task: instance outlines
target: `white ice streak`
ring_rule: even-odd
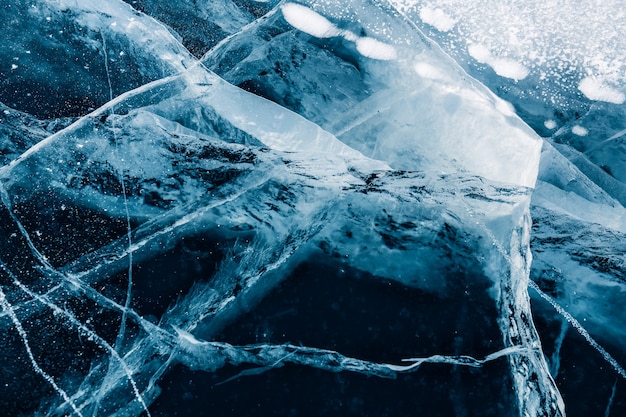
[[[42,369],[38,363],[30,347],[27,334],[9,302],[6,298],[5,293],[0,286],[0,305],[4,311],[8,314],[21,339],[34,371],[46,380],[63,399],[65,403],[69,404],[75,414],[81,417],[83,417],[83,415],[68,395],[62,388],[58,386],[53,377],[51,376]]]
[[[562,319],[561,328],[559,335],[555,340],[554,347],[554,351],[551,356],[550,363],[550,371],[553,378],[556,378],[559,372],[561,359],[561,351],[564,340],[567,333],[568,328],[568,322]]]
[[[29,234],[12,210],[10,204],[10,200],[4,188],[0,184],[0,199],[4,204],[12,219],[20,231],[32,253],[45,269],[54,275],[62,278],[64,282],[70,283],[72,280],[59,272],[50,264],[46,258],[35,246],[31,239]],[[136,397],[149,416],[150,414],[133,378],[130,370],[125,363],[113,348],[103,339],[91,331],[75,319],[73,319],[73,324],[77,325],[81,331],[86,331],[98,343],[111,353],[113,357],[117,359],[126,373],[128,377]],[[53,379],[42,370],[37,364],[33,357],[28,344],[25,332],[19,326],[18,331],[22,337],[25,346],[33,364],[34,370],[45,378],[73,409],[77,414],[82,415],[78,409],[64,391],[57,386]],[[29,291],[7,268],[4,263],[0,263],[0,265],[13,279],[15,284],[27,293],[52,309],[57,313],[61,313],[71,320],[71,315],[47,300],[43,297]],[[9,315],[16,326],[19,322],[12,309],[8,309],[2,304],[3,309]],[[75,285],[76,288],[88,288],[93,292],[97,292],[90,287],[82,285]],[[125,314],[130,310],[128,306],[119,308]],[[101,298],[107,298],[102,296],[99,294]]]
[[[357,51],[366,57],[379,60],[392,60],[397,58],[397,53],[395,47],[370,37],[362,37],[355,40]]]
[[[626,379],[626,372],[618,362],[600,345],[593,338],[581,324],[570,314],[565,310],[553,299],[539,288],[539,286],[533,281],[529,279],[529,287],[536,291],[539,296],[546,301],[562,316],[567,320],[570,324],[589,344],[592,347],[601,354],[605,361],[609,363],[622,378]]]
[[[612,406],[615,399],[617,384],[617,380],[616,380],[612,388],[611,394],[608,401],[607,406],[605,410],[604,417],[610,417],[611,411]]]
[[[286,3],[281,8],[284,18],[290,25],[299,30],[312,36],[319,38],[341,37],[350,42],[354,42],[357,50],[361,54],[365,57],[378,60],[391,60],[396,59],[397,55],[396,49],[391,45],[370,37],[365,36],[361,37],[348,30],[342,30],[323,16],[308,7],[299,4],[291,3]]]
[[[350,169],[362,167],[369,170],[390,170],[389,166],[385,163],[367,158],[360,152],[342,142],[329,132],[299,115],[288,111],[277,112],[278,106],[274,103],[261,97],[251,94],[215,78],[211,89],[213,98],[218,96],[220,100],[212,99],[209,104],[232,125],[253,136],[272,149],[280,151],[309,153],[310,152],[330,154],[344,159]],[[337,171],[346,172],[339,165]],[[204,79],[206,74],[196,74]],[[190,70],[187,74],[192,78],[193,74]]]
[[[533,349],[521,346],[511,346],[488,355],[483,359],[476,359],[472,357],[463,355],[459,356],[453,356],[435,355],[423,358],[410,358],[401,360],[404,362],[413,362],[409,365],[384,365],[397,372],[406,372],[417,368],[424,363],[445,363],[454,365],[458,365],[474,367],[480,367],[486,363],[502,357],[511,355],[526,354]]]
[[[317,38],[326,38],[338,36],[341,34],[341,30],[327,19],[321,15],[307,7],[299,4],[291,3],[286,3],[281,8],[284,18],[290,25],[299,30]]]
[[[614,134],[610,137],[602,141],[597,143],[584,151],[588,155],[597,150],[607,145],[609,142],[614,141],[623,137],[626,135],[626,128]],[[574,129],[582,127],[580,126],[574,126],[572,129],[573,133],[578,134],[583,132],[580,131],[574,133]],[[588,134],[588,130],[585,128],[585,134]],[[586,136],[584,135],[578,135],[581,136]]]
[[[606,141],[611,141],[619,138],[625,135],[626,135],[626,129],[624,129],[620,131],[608,138]]]
[[[626,372],[620,365],[603,347],[599,345],[579,322],[570,314],[566,311],[554,300],[540,289],[538,285],[533,281],[528,279],[528,286],[534,290],[546,301],[580,333],[593,348],[597,350],[603,357],[622,377],[626,379]],[[485,224],[479,221],[477,222],[491,240],[493,245],[504,258],[510,263],[512,262],[511,258],[507,253],[498,240]]]
[[[132,317],[143,327],[151,327],[147,331],[160,330],[149,322],[143,319],[132,309],[123,307],[112,300],[104,296],[81,280],[78,275],[70,274],[64,274],[53,267],[42,253],[37,248],[34,244],[27,230],[19,220],[11,208],[9,195],[0,182],[0,199],[6,207],[11,218],[20,231],[20,233],[25,240],[32,254],[40,264],[44,271],[61,280],[61,283],[72,289],[75,289],[80,291],[96,302],[104,306],[108,306],[118,311],[125,312]],[[89,272],[95,272],[104,264],[100,263],[93,270],[80,274],[81,277]],[[126,250],[121,257],[127,256]],[[132,250],[132,248],[127,248],[127,250]]]
[[[129,249],[132,247],[132,230],[129,211],[128,200],[123,172],[120,170],[118,173],[118,178],[122,188],[123,199],[126,219],[126,233],[128,245],[128,264],[126,297],[121,319],[120,325],[116,339],[115,345],[117,349],[121,349],[124,339],[128,312],[132,298],[133,276],[133,251]],[[109,351],[116,360],[120,363],[130,382],[135,396],[142,406],[148,417],[151,417],[147,407],[140,393],[129,369],[118,354],[116,349],[112,347],[104,340],[96,335],[96,340]],[[101,31],[105,66],[109,90],[109,101],[113,101],[113,91],[108,63],[108,56],[105,38]],[[116,151],[119,146],[116,134],[115,118],[113,118],[112,127]],[[114,107],[112,106],[109,114],[114,114]]]
[[[211,342],[198,340],[192,335],[183,330],[174,328],[179,337],[179,359],[184,363],[186,357],[193,361],[196,368],[212,371],[226,363],[233,365],[238,365],[246,363],[260,366],[260,368],[244,371],[220,383],[221,384],[245,375],[256,375],[281,366],[285,363],[307,366],[333,372],[340,372],[349,371],[384,378],[395,378],[397,374],[416,372],[423,363],[435,363],[474,367],[481,367],[486,363],[505,356],[516,355],[527,355],[531,349],[523,346],[513,346],[502,349],[491,354],[482,359],[478,359],[464,355],[449,356],[445,355],[433,355],[428,357],[403,359],[402,362],[412,362],[408,365],[400,365],[374,362],[348,357],[335,351],[311,347],[288,344],[264,344],[236,346],[221,342]],[[204,356],[208,360],[201,360]]]

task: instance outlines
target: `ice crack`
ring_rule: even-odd
[[[21,282],[17,278],[0,259],[0,266],[11,278],[17,287],[32,298],[40,302],[52,310],[55,314],[62,315],[70,324],[89,337],[108,352],[121,366],[128,380],[132,387],[135,397],[141,405],[148,416],[150,416],[147,406],[142,396],[132,375],[132,372],[124,360],[114,348],[100,336],[74,317],[71,313],[57,306],[46,297],[32,291]],[[9,311],[5,309],[11,317],[14,323],[13,316]]]
[[[529,283],[529,287],[536,291],[540,297],[546,301],[576,329],[580,335],[584,337],[591,347],[598,351],[602,356],[617,372],[622,378],[626,379],[626,372],[622,366],[600,345],[595,340],[579,322],[570,314],[566,311],[554,300],[540,289],[538,285],[534,281],[530,280]]]
[[[610,417],[610,412],[615,398],[617,385],[617,380],[616,380],[612,388],[611,395],[609,398],[605,412],[604,417]]]
[[[66,404],[69,404],[75,414],[81,417],[84,417],[76,405],[62,388],[58,386],[53,377],[43,370],[38,363],[30,347],[27,334],[23,327],[12,306],[6,298],[5,293],[0,286],[0,305],[4,311],[8,314],[13,324],[17,330],[24,346],[34,371],[45,379],[61,397],[62,397]]]
[[[480,367],[484,364],[504,356],[515,354],[525,354],[532,350],[526,347],[520,346],[511,346],[488,355],[483,359],[476,359],[470,356],[451,356],[435,355],[424,358],[411,358],[401,360],[404,362],[414,362],[411,364],[406,366],[394,365],[384,365],[397,372],[406,372],[415,369],[424,363],[444,363],[456,365],[475,367]]]
[[[435,363],[475,367],[481,367],[486,363],[505,356],[516,355],[525,355],[532,349],[522,346],[511,346],[492,353],[481,359],[463,355],[453,356],[437,355],[421,358],[402,359],[403,362],[412,362],[408,365],[401,365],[373,362],[345,356],[336,351],[290,344],[262,344],[239,346],[234,346],[227,343],[200,341],[190,334],[178,328],[174,328],[178,335],[180,352],[178,354],[181,361],[190,365],[195,369],[202,369],[206,371],[213,371],[227,363],[234,365],[249,364],[258,365],[259,368],[247,369],[219,383],[223,384],[242,376],[257,375],[272,369],[280,367],[287,363],[311,367],[333,372],[349,371],[382,378],[395,378],[397,374],[416,372],[423,363]]]
[[[128,279],[126,297],[120,327],[116,341],[116,347],[119,349],[123,343],[127,317],[127,313],[132,299],[133,273],[132,269],[133,265],[132,236],[132,230],[126,188],[122,168],[118,171],[119,181],[121,185],[127,226],[128,256]],[[105,37],[102,32],[100,34],[102,39],[104,59],[105,68],[109,90],[109,100],[113,102],[113,91],[108,63],[108,56]],[[118,141],[115,123],[115,118],[112,118],[112,131],[116,150],[119,150],[119,146]],[[108,109],[111,116],[114,112],[114,107],[112,106]]]

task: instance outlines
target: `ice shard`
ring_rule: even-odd
[[[622,327],[624,202],[623,177],[614,174],[620,157],[605,150],[620,143],[619,106],[619,87],[582,79],[576,103],[602,99],[605,104],[588,106],[591,123],[569,120],[548,140],[540,137],[552,123],[539,123],[530,108],[548,110],[544,101],[497,88],[535,82],[535,67],[500,56],[478,44],[459,54],[449,51],[464,17],[420,2],[341,1],[264,2],[241,0],[183,1],[175,7],[162,2],[108,0],[101,3],[63,1],[8,2],[1,11],[14,36],[0,50],[5,58],[1,83],[0,251],[1,405],[7,415],[77,416],[258,415],[449,415],[516,416],[613,415],[624,408]],[[596,372],[599,387],[582,391],[580,377]],[[611,137],[592,146],[584,139],[601,130]],[[489,68],[470,65],[469,57]]]

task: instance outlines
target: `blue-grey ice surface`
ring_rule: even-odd
[[[575,1],[344,0],[328,1],[185,0],[173,3],[153,0],[7,0],[0,10],[5,42],[0,45],[0,370],[0,406],[6,416],[359,416],[370,415],[489,416],[617,416],[626,414],[626,168],[626,94],[623,29],[626,19],[618,0],[583,8]]]

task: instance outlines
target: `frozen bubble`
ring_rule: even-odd
[[[370,37],[361,37],[356,42],[356,47],[359,53],[369,58],[381,60],[394,60],[397,56],[396,49],[391,45],[382,42]]]
[[[488,63],[498,75],[515,80],[521,80],[527,77],[529,73],[528,68],[522,64],[514,60],[508,59],[497,58]]]
[[[484,45],[478,44],[469,44],[468,47],[468,51],[471,57],[480,63],[487,63],[492,60],[491,52]]]
[[[572,128],[572,133],[579,136],[587,136],[588,134],[588,130],[585,128],[579,125],[577,125]]]
[[[557,125],[557,123],[553,120],[549,119],[544,122],[544,125],[546,128],[551,130],[556,129]]]
[[[615,104],[622,104],[626,99],[625,95],[623,93],[604,84],[602,80],[592,77],[585,77],[579,84],[578,88],[590,100],[607,102]]]
[[[529,69],[519,62],[508,58],[495,58],[486,46],[479,44],[471,44],[467,46],[469,54],[478,62],[489,65],[499,76],[512,79],[517,81],[526,78],[529,73]]]
[[[299,30],[317,38],[326,38],[340,35],[341,31],[336,26],[323,16],[305,6],[293,3],[286,3],[281,9],[285,19],[290,25]]]

